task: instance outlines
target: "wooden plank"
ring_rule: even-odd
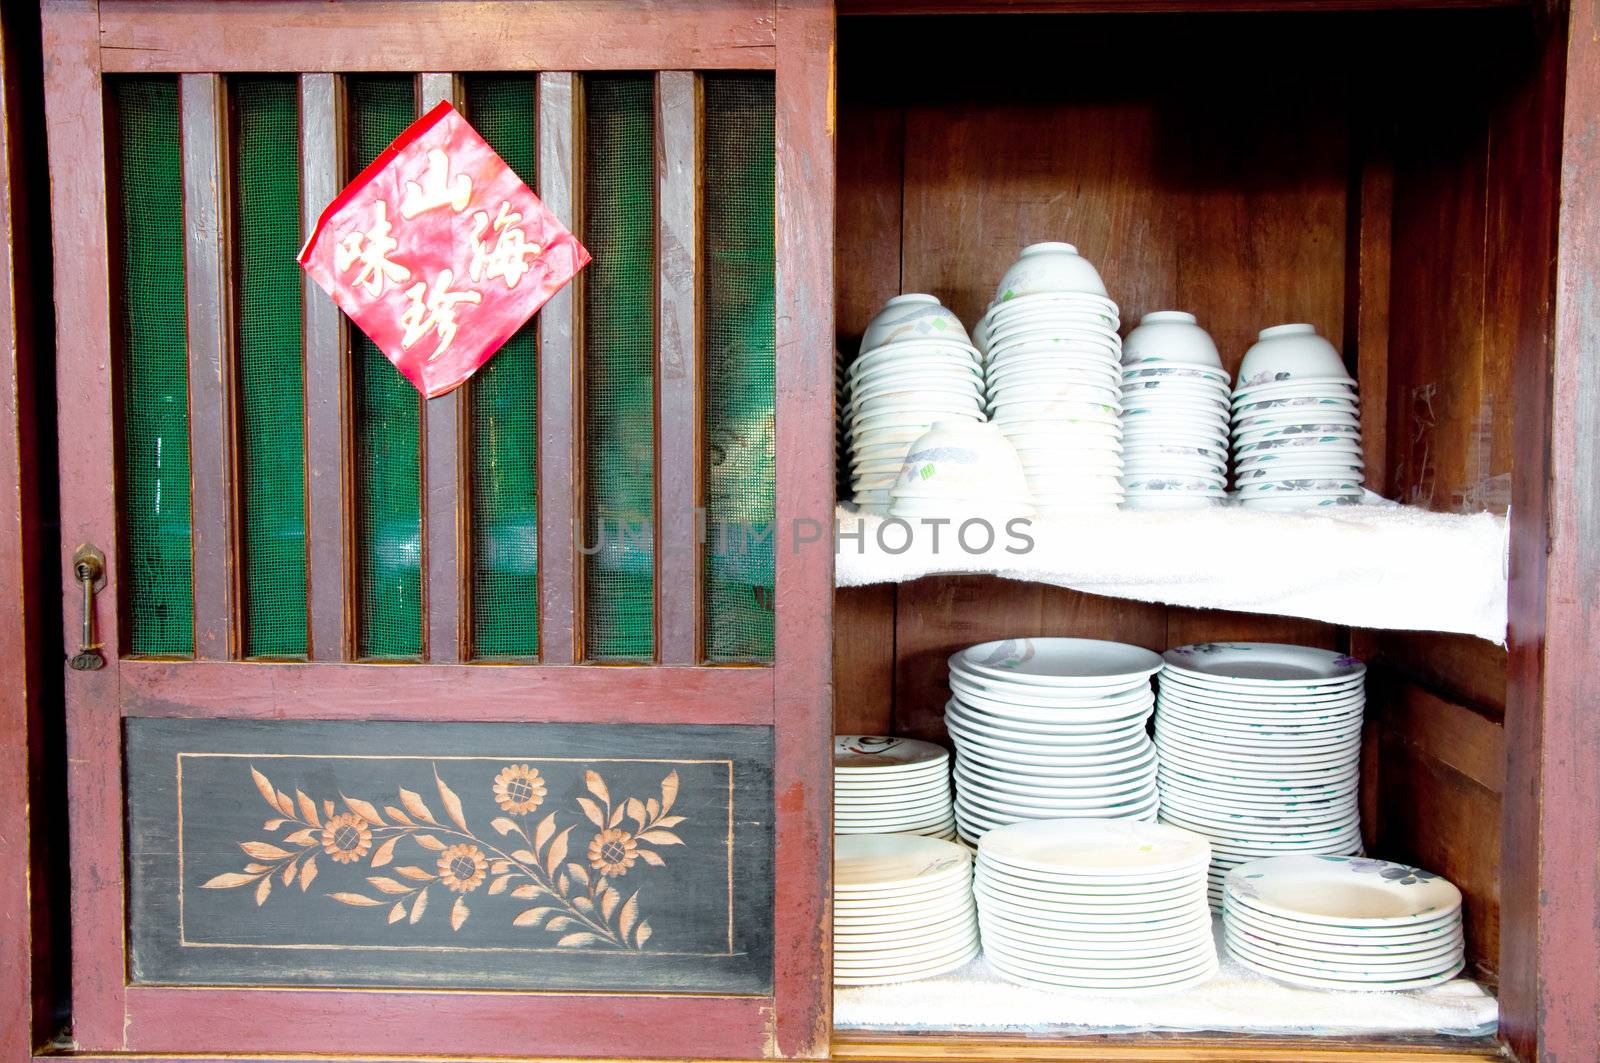
[[[772,894],[772,742],[768,728],[360,722],[140,720],[127,724],[132,981],[160,985],[231,985],[761,995],[770,985]],[[262,859],[245,846],[269,846],[284,855]],[[294,888],[310,873],[316,888]],[[541,831],[546,818],[563,829]]]
[[[162,988],[138,986],[128,988],[127,1039],[129,1051],[213,1055],[237,1061],[241,1053],[300,1056],[349,1055],[375,1059],[408,1060],[423,1056],[525,1057],[534,1044],[541,1058],[569,1057],[623,1059],[702,1057],[712,1036],[719,1044],[760,1045],[770,1023],[770,1005],[764,997],[661,994],[602,994],[409,991],[281,989]],[[350,1022],[353,1000],[382,1021]],[[579,1015],[604,1014],[604,1023],[574,1019],[576,1005]]]
[[[832,1058],[839,1061],[854,1060],[956,1063],[1066,1063],[1072,1061],[1126,1060],[1135,1063],[1196,1063],[1200,1061],[1236,1061],[1252,1063],[1403,1063],[1407,1061],[1504,1060],[1503,1050],[1493,1038],[1405,1037],[1369,1038],[1329,1037],[1303,1038],[1147,1033],[1131,1035],[1103,1035],[1067,1039],[1019,1038],[1005,1034],[952,1034],[912,1032],[840,1031],[834,1036]]]
[[[353,617],[351,589],[351,526],[347,501],[350,482],[348,332],[339,309],[314,281],[306,277],[303,298],[307,425],[310,633],[310,657],[315,660],[348,660],[351,654]],[[334,74],[306,74],[300,78],[302,235],[308,237],[320,215],[345,183],[345,100],[342,80]]]
[[[833,725],[837,734],[892,735],[893,730],[895,668],[896,584],[883,584],[837,589],[834,602],[833,653],[834,696]]]
[[[1358,145],[1363,154],[1356,167],[1356,196],[1351,219],[1352,245],[1346,256],[1353,275],[1346,281],[1346,363],[1353,359],[1363,401],[1361,412],[1361,436],[1366,468],[1366,486],[1375,493],[1386,494],[1389,366],[1389,333],[1390,269],[1394,183],[1393,164],[1384,141],[1371,134]]]
[[[470,613],[467,604],[467,557],[468,529],[466,446],[468,389],[460,388],[424,402],[423,507],[427,660],[446,664],[461,660]],[[442,101],[462,106],[462,87],[457,76],[447,73],[419,74],[419,109],[424,114]]]
[[[1506,781],[1504,728],[1499,723],[1465,707],[1436,696],[1422,688],[1402,680],[1389,685],[1389,695],[1373,722],[1388,733],[1496,795],[1504,792]]]
[[[701,367],[699,251],[702,126],[699,78],[691,71],[663,71],[657,74],[656,93],[657,404],[656,481],[657,498],[656,623],[658,660],[666,664],[685,664],[701,660],[702,564],[698,511],[702,503],[700,444],[702,417],[700,406]]]
[[[576,601],[579,566],[576,551],[575,525],[579,487],[577,396],[579,369],[577,308],[582,305],[576,294],[583,282],[582,274],[549,299],[538,315],[538,340],[540,645],[542,661],[552,664],[569,664],[578,661]],[[538,192],[546,208],[576,232],[578,227],[579,184],[577,130],[581,129],[581,85],[572,73],[540,73],[538,83]]]
[[[503,70],[772,69],[774,62],[774,18],[771,0],[576,0],[531,6],[514,0],[477,0],[466,18],[456,5],[427,0],[395,0],[331,5],[321,0],[232,0],[224,10],[197,11],[187,0],[100,0],[100,60],[108,72],[232,71],[347,72],[410,70],[498,71]]]
[[[120,639],[118,610],[117,511],[107,472],[117,467],[113,396],[109,386],[85,387],[83,381],[108,381],[112,364],[109,260],[105,253],[61,253],[109,246],[104,114],[95,4],[90,0],[51,0],[42,7],[46,122],[51,175],[51,223],[54,237],[57,397],[60,450],[61,555],[54,571],[70,572],[72,553],[80,543],[94,543],[107,555],[107,578],[96,599],[97,627],[109,661],[103,669],[66,674],[67,783],[72,797],[65,812],[70,842],[72,926],[74,1038],[85,1050],[116,1051],[123,1045],[124,949],[121,741],[118,677]],[[77,646],[82,622],[81,591],[71,580],[62,580],[62,645]]]
[[[127,715],[274,719],[285,718],[632,723],[771,724],[773,680],[768,669],[549,666],[242,663],[232,665],[182,662],[132,661],[125,663],[122,694]]]
[[[1593,441],[1600,424],[1600,302],[1593,291],[1600,260],[1600,8],[1581,3],[1540,18],[1538,63],[1520,121],[1508,122],[1503,193],[1490,217],[1497,247],[1495,265],[1517,289],[1513,404],[1516,416],[1510,572],[1510,685],[1506,719],[1508,752],[1502,888],[1502,1030],[1520,1059],[1592,1058],[1600,1041],[1600,938],[1600,757],[1600,714],[1595,713],[1594,661],[1600,652],[1600,511],[1595,504],[1600,458]],[[1554,295],[1548,270],[1554,252]]]
[[[183,74],[180,84],[184,198],[184,234],[191,452],[195,653],[200,659],[221,660],[237,655],[240,640],[237,573],[237,510],[234,487],[235,454],[233,403],[233,298],[230,277],[232,261],[228,153],[227,102],[223,80],[216,74]]]
[[[831,1025],[832,738],[830,649],[833,598],[834,408],[833,299],[835,156],[834,70],[835,14],[832,0],[777,0],[778,50],[775,81],[776,211],[776,318],[775,701],[777,826],[773,1016],[764,1054],[818,1058],[827,1054]]]

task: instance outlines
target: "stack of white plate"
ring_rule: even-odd
[[[1223,929],[1227,951],[1242,965],[1278,980],[1302,987],[1339,990],[1396,991],[1427,988],[1450,980],[1465,967],[1460,892],[1453,884],[1431,873],[1400,864],[1366,858],[1294,856],[1260,860],[1237,867],[1227,877]]]
[[[840,736],[834,738],[834,828],[836,834],[918,834],[953,840],[955,833],[949,774],[949,755],[942,747],[924,741],[884,736]]]
[[[860,835],[837,836],[834,849],[834,982],[840,985],[863,985],[912,980],[952,971],[968,963],[978,953],[979,943],[971,885],[971,855],[960,844],[912,835]]]
[[[1123,820],[1058,820],[1021,823],[989,832],[979,844],[974,887],[986,961],[1002,978],[1034,986],[1114,993],[1171,992],[1198,985],[1215,975],[1218,966],[1204,884],[1209,850],[1203,838],[1175,828]]]
[[[1301,509],[1359,503],[1363,497],[1364,468],[1356,381],[1350,377],[1337,350],[1308,324],[1287,324],[1265,329],[1241,363],[1232,403],[1232,443],[1237,499],[1246,507],[1269,509]]]
[[[1122,500],[1120,361],[1119,313],[1094,267],[1068,243],[1040,243],[1027,246],[1001,280],[995,299],[974,333],[986,355],[986,384],[989,415],[1015,444],[1041,517],[1113,508]]]
[[[960,837],[974,842],[991,829],[1022,820],[1081,818],[1154,819],[1157,812],[1156,755],[1145,729],[1154,702],[1149,677],[1160,668],[1161,658],[1146,649],[1112,642],[1065,638],[1019,638],[979,644],[949,658],[952,697],[946,707],[946,724],[956,748],[956,820]]]
[[[1223,878],[1232,867],[1261,858],[1296,853],[1347,855],[1361,851],[1358,797],[1365,665],[1354,659],[1323,649],[1264,643],[1207,643],[1167,650],[1159,683],[1155,726],[1163,821],[1206,835],[1212,846],[1211,890],[1213,906],[1221,907]]]
[[[893,297],[867,327],[859,356],[846,372],[841,402],[844,441],[849,454],[852,498],[865,512],[884,514],[889,510],[890,490],[899,475],[911,444],[936,421],[984,421],[982,361],[959,320],[932,295],[910,294]]]
[[[1225,498],[1230,380],[1211,338],[1196,322],[1194,314],[1168,310],[1146,314],[1124,343],[1122,381],[1125,508],[1145,509],[1199,508],[1221,504]]]

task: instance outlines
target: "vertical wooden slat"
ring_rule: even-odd
[[[583,274],[549,299],[538,315],[539,383],[539,510],[540,638],[541,660],[555,665],[578,661],[575,606],[577,572],[574,523],[580,486],[576,466],[577,307],[581,305],[575,294]],[[576,140],[581,104],[578,80],[572,73],[542,73],[538,81],[538,193],[546,207],[575,232],[577,227],[578,179]]]
[[[698,274],[701,132],[699,76],[691,71],[662,71],[657,76],[656,98],[658,415],[657,422],[657,536],[656,623],[658,658],[664,664],[697,664],[700,657],[701,572],[697,509],[700,503],[700,347]]]
[[[184,74],[180,80],[184,208],[185,273],[190,403],[195,650],[199,659],[229,659],[239,642],[235,621],[238,611],[234,558],[233,452],[231,306],[228,239],[227,110],[223,79],[217,74]]]
[[[460,388],[425,402],[424,480],[424,537],[427,658],[436,662],[456,662],[462,658],[465,607],[463,560],[465,555],[466,525],[465,475],[463,465],[467,389]],[[421,74],[419,100],[422,113],[444,100],[461,107],[461,85],[457,76],[446,73]]]
[[[110,471],[116,468],[113,389],[105,383],[112,370],[111,312],[104,103],[96,5],[88,0],[50,0],[42,6],[46,126],[49,157],[52,234],[56,248],[83,248],[83,255],[57,254],[54,258],[57,394],[60,447],[60,558],[55,570],[62,575],[62,645],[76,648],[82,621],[81,591],[69,576],[77,544],[92,543],[107,557],[107,577],[96,599],[96,620],[108,663],[97,671],[68,671],[64,679],[68,786],[72,797],[65,811],[70,848],[73,1039],[84,1050],[118,1049],[124,1040],[125,972],[121,743],[117,512]]]
[[[834,70],[835,16],[833,0],[777,0],[778,39],[775,82],[776,206],[776,294],[775,721],[776,877],[774,932],[774,1045],[783,1056],[826,1056],[831,1032],[831,844],[832,786],[831,639],[833,604],[833,498],[834,320],[833,300],[835,156]]]
[[[346,500],[350,454],[347,430],[349,401],[348,334],[337,306],[308,276],[304,283],[304,319],[308,484],[310,655],[313,660],[347,660],[351,651],[350,534]],[[305,74],[300,79],[301,125],[302,237],[308,236],[320,215],[344,184],[344,96],[341,78],[332,74]]]

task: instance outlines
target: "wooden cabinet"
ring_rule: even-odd
[[[5,335],[0,564],[18,611],[5,629],[0,717],[0,914],[0,1042],[6,1056],[671,1057],[1008,1058],[1459,1058],[1588,1059],[1600,1052],[1599,742],[1591,686],[1596,392],[1600,7],[1569,4],[1053,2],[694,0],[186,4],[175,0],[46,0],[4,11]],[[832,1033],[830,1021],[830,735],[837,730],[942,737],[940,663],[955,646],[1017,633],[1094,635],[1160,648],[1198,639],[1255,637],[1345,648],[1374,662],[1362,812],[1370,850],[1445,872],[1467,893],[1470,960],[1502,999],[1497,1045],[1186,1037],[1039,1041]],[[1308,319],[1339,344],[1362,383],[1370,478],[1387,495],[1422,506],[1511,511],[1511,645],[1146,605],[964,576],[832,592],[833,348],[851,354],[875,306],[898,290],[932,290],[969,320],[1020,245],[1070,237],[1100,266],[1127,319],[1171,304],[1200,313],[1233,366],[1257,327]],[[326,298],[283,266],[327,199],[426,104],[454,100],[598,257],[497,361],[522,368],[425,403],[391,381]],[[767,552],[755,575],[699,530],[760,516]],[[764,401],[719,392],[736,378]]]

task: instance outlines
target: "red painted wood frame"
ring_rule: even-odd
[[[439,5],[421,0],[338,5],[289,0],[205,7],[163,0],[42,0],[55,246],[75,252],[57,258],[62,532],[64,574],[80,542],[104,549],[110,572],[95,606],[108,666],[67,675],[75,1043],[85,1052],[421,1055],[815,1056],[826,1052],[830,1027],[831,738],[830,637],[832,582],[832,0],[618,0]],[[458,621],[431,616],[427,663],[378,665],[351,663],[347,547],[311,552],[314,613],[333,600],[339,616],[313,615],[313,662],[296,664],[234,662],[238,637],[217,638],[197,662],[119,660],[114,413],[103,75],[110,72],[583,70],[774,69],[777,152],[777,520],[775,664],[770,668],[677,666],[585,667],[575,658],[571,483],[543,475],[554,533],[541,552],[543,664],[461,665]],[[126,984],[121,719],[133,716],[761,724],[775,729],[774,983],[770,996],[175,988]],[[573,300],[564,292],[541,325],[541,450],[558,470],[572,467]],[[312,465],[338,477],[339,417],[343,352],[326,314],[307,313],[308,448]],[[576,198],[573,144],[542,142],[541,194],[569,215]],[[576,114],[571,75],[541,73],[541,119]],[[216,381],[200,381],[191,420],[197,449],[222,438],[224,415],[201,401]],[[459,530],[436,483],[425,490],[425,526],[441,538]],[[79,636],[80,590],[63,578],[64,638],[73,653]],[[430,605],[460,611],[460,600],[428,563]],[[455,405],[435,399],[427,420],[454,422]],[[699,594],[698,580],[660,589],[675,598]],[[336,125],[308,123],[303,135],[331,139]],[[336,79],[301,82],[335,100]],[[313,514],[335,500],[312,489]],[[214,90],[215,81],[188,79],[185,89]],[[815,541],[791,550],[790,528]],[[384,1021],[351,1021],[354,1008]]]

